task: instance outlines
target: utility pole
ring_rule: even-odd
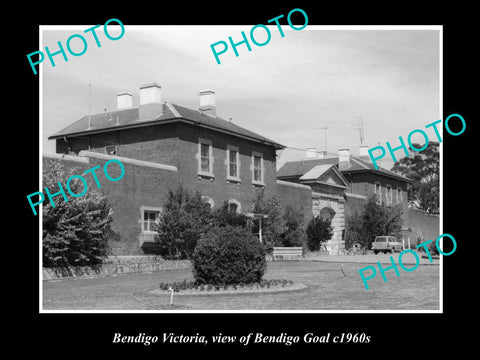
[[[88,87],[88,129],[91,129],[91,85],[89,82]]]

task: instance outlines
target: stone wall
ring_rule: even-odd
[[[330,212],[331,225],[333,228],[333,234],[331,239],[326,244],[328,252],[332,255],[336,255],[340,249],[344,249],[345,247],[344,237],[345,223],[345,201],[343,197],[336,195],[330,195],[319,193],[313,193],[312,198],[312,206],[313,216],[327,216]]]
[[[82,267],[54,268],[43,268],[43,280],[54,280],[64,278],[87,278],[108,275],[127,273],[156,272],[160,271],[180,269],[190,268],[192,263],[188,260],[166,260],[153,256],[121,256],[117,257],[109,257],[104,264],[94,268],[86,266]]]

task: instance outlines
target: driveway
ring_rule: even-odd
[[[398,266],[399,262],[398,259],[401,252],[396,252],[392,254],[383,254],[349,255],[340,256],[336,255],[327,255],[329,256],[322,255],[308,254],[304,259],[308,260],[325,262],[344,263],[355,263],[376,264],[378,261],[382,264],[390,264],[391,262],[390,257],[394,257],[393,258]],[[421,253],[417,253],[419,258],[419,265],[440,265],[440,259],[433,259],[433,263],[429,261],[428,257],[424,258],[421,256],[427,256]],[[416,263],[416,259],[414,255],[408,252],[403,254],[401,259],[403,264],[412,264],[412,265]]]

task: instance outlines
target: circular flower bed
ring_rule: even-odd
[[[242,293],[263,292],[274,292],[300,290],[306,288],[306,286],[299,283],[295,283],[291,280],[279,279],[266,280],[262,279],[261,281],[254,283],[225,284],[221,285],[199,284],[193,280],[189,281],[185,280],[181,282],[161,283],[159,289],[153,291],[150,293],[159,294],[170,294],[172,290],[177,295],[228,294]]]

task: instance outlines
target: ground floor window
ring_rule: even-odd
[[[209,204],[212,209],[214,208],[214,201],[211,197],[207,196],[202,196],[202,198],[205,202]]]
[[[142,232],[145,233],[154,233],[155,229],[154,225],[158,223],[158,220],[160,215],[161,209],[146,208],[142,208],[142,220]]]
[[[240,202],[234,199],[232,199],[228,201],[228,208],[230,212],[236,213],[240,213],[241,211],[241,206]]]

